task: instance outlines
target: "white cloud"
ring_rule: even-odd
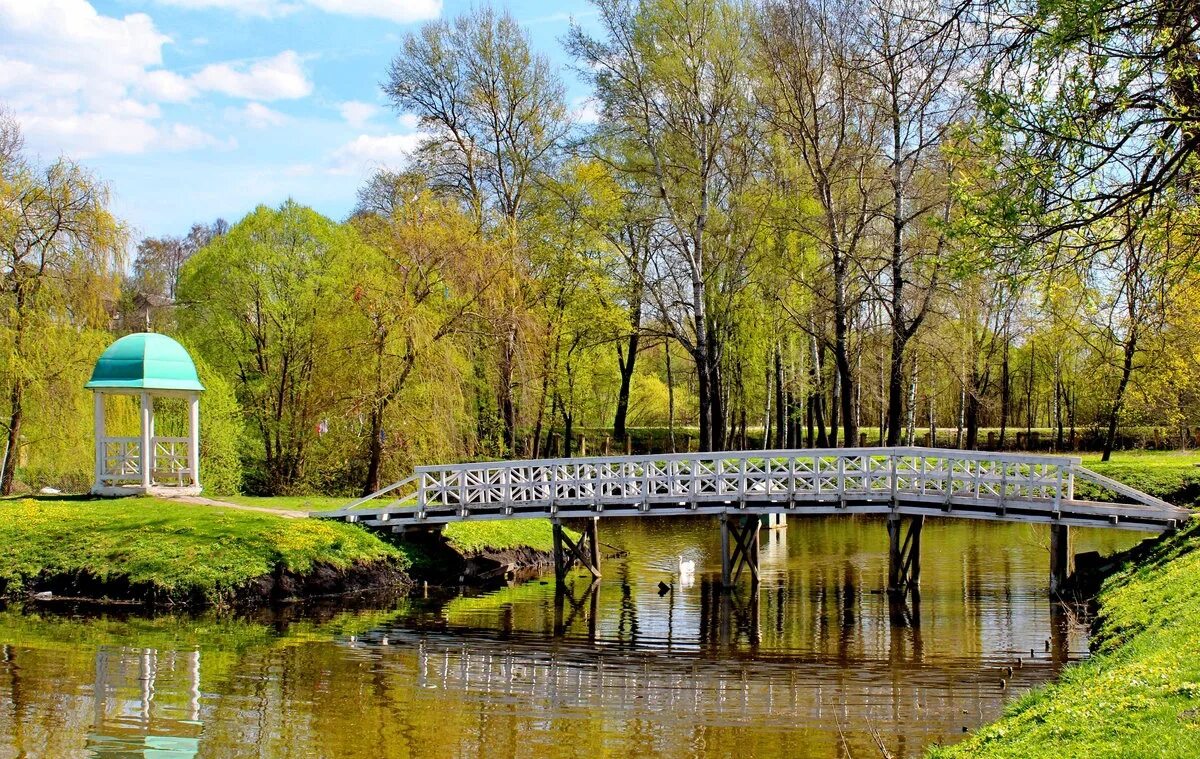
[[[289,121],[288,117],[282,113],[256,102],[252,102],[239,109],[228,109],[225,114],[231,120],[243,123],[255,129],[263,129],[282,126]]]
[[[375,169],[388,168],[398,169],[404,166],[425,135],[421,133],[415,132],[406,134],[371,135],[363,134],[343,145],[332,153],[329,168],[329,173],[342,174],[367,173]]]
[[[380,18],[400,23],[407,23],[436,18],[441,14],[442,0],[352,0],[307,0],[308,4],[329,13],[356,16]]]
[[[195,93],[194,87],[187,79],[174,72],[162,69],[147,72],[141,84],[142,90],[153,99],[169,102],[183,102],[192,98]]]
[[[290,50],[257,62],[211,64],[190,77],[163,68],[163,48],[173,40],[158,30],[149,15],[137,12],[120,18],[99,14],[88,0],[0,0],[0,99],[21,122],[32,149],[53,154],[62,153],[81,158],[110,153],[130,154],[156,150],[184,150],[231,145],[199,128],[167,121],[159,104],[187,102],[206,90],[253,101],[303,97],[313,90],[296,52]],[[258,112],[259,122],[268,115]]]
[[[572,118],[580,124],[589,125],[597,123],[601,117],[598,108],[598,102],[595,98],[587,97],[582,97],[577,99],[572,103],[571,114]]]
[[[239,98],[257,100],[293,99],[308,96],[313,88],[302,67],[300,57],[295,51],[287,50],[271,58],[256,62],[247,67],[228,63],[212,64],[204,67],[191,78],[191,82],[199,89],[213,91]]]
[[[360,101],[346,101],[339,104],[338,108],[343,119],[351,126],[355,128],[360,128],[368,121],[372,118],[379,109],[376,105]]]
[[[229,10],[242,15],[275,18],[293,13],[306,6],[331,14],[384,19],[400,23],[408,23],[436,18],[441,14],[442,0],[158,0],[162,4],[192,9],[210,9]]]

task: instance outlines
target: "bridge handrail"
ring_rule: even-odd
[[[1066,464],[1081,465],[1082,457],[1044,454],[1021,454],[912,446],[870,446],[857,448],[817,448],[675,453],[667,454],[646,454],[611,456],[591,456],[554,459],[511,459],[451,464],[425,465],[414,467],[414,475],[426,472],[438,472],[450,469],[454,470],[500,468],[517,468],[525,466],[570,465],[622,462],[635,463],[669,461],[691,461],[709,459],[748,459],[798,457],[806,458],[813,457],[909,456],[1001,461],[1013,463],[1047,464],[1057,466]]]
[[[1150,507],[1171,509],[1176,507],[1170,503],[1101,474],[1080,466],[1075,466],[1075,475],[1080,478],[1132,499],[1139,503]]]

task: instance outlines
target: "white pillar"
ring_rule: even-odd
[[[200,488],[199,467],[200,456],[199,449],[200,419],[199,412],[199,394],[191,393],[188,398],[189,408],[188,464],[191,472],[192,486]]]
[[[152,438],[153,430],[153,403],[151,395],[143,390],[141,394],[141,423],[140,427],[141,435],[140,450],[142,483],[142,487],[148,490],[150,488],[154,457]]]
[[[104,439],[106,435],[104,408],[104,397],[102,393],[95,390],[93,394],[94,402],[95,466],[94,489],[100,489],[104,484],[102,477],[106,468],[106,445]]]

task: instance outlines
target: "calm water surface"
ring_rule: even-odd
[[[930,520],[924,530],[920,602],[890,605],[886,594],[886,533],[882,520],[842,518],[793,520],[787,529],[763,534],[760,592],[720,595],[718,523],[705,519],[601,522],[601,540],[629,552],[626,558],[605,560],[602,583],[574,575],[565,594],[544,580],[484,593],[405,598],[364,610],[296,610],[274,617],[77,615],[0,611],[0,756],[297,757],[737,756],[850,757],[911,756],[998,716],[1005,702],[1054,676],[1065,663],[1087,655],[1087,621],[1053,608],[1047,597],[1047,536],[1044,527]],[[1117,550],[1140,539],[1132,533],[1076,530],[1076,550]],[[680,555],[697,562],[691,583],[675,575]],[[674,587],[660,595],[659,581]]]

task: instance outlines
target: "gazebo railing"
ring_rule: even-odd
[[[108,437],[101,441],[103,448],[103,470],[100,478],[109,482],[141,481],[141,440],[137,437]]]
[[[157,436],[152,438],[154,454],[154,466],[152,471],[156,473],[164,473],[173,476],[188,472],[188,437],[161,437]]]
[[[137,437],[108,437],[103,439],[103,470],[99,476],[105,483],[142,482],[141,455],[141,439]],[[151,450],[153,455],[150,470],[155,478],[168,478],[182,481],[190,472],[188,461],[188,437],[155,436],[151,438]]]

